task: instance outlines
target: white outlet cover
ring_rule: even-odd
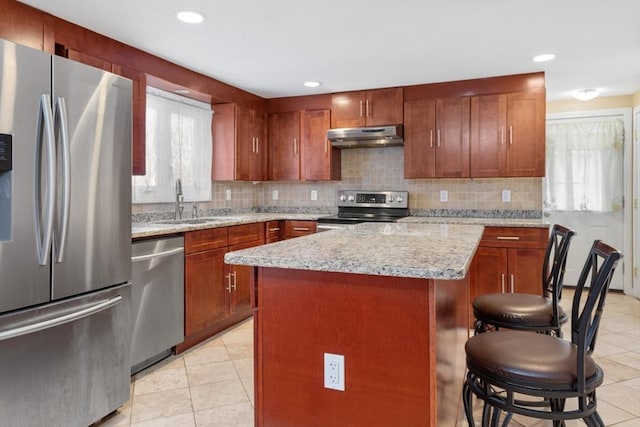
[[[274,200],[278,200],[279,197],[278,190],[273,190],[272,193],[272,199]]]
[[[441,190],[440,193],[440,202],[447,202],[448,200],[448,191],[446,190]]]
[[[345,391],[345,372],[344,355],[333,354],[329,353],[324,353],[324,387],[330,389],[341,391]]]
[[[226,189],[226,200],[231,200],[231,189]]]
[[[503,189],[505,190],[502,190],[502,201],[505,202],[511,202],[511,190],[507,189]]]
[[[318,191],[316,190],[311,190],[311,194],[310,196],[312,201],[314,201],[318,199]]]

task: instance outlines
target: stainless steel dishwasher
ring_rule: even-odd
[[[137,241],[132,244],[132,332],[131,355],[131,374],[135,373],[170,355],[173,347],[184,340],[184,237],[172,237]]]

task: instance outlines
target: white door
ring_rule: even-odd
[[[631,219],[631,204],[623,201],[631,199],[631,173],[630,110],[623,109],[547,115],[547,174],[543,186],[545,217],[551,224],[558,223],[574,229],[577,233],[572,242],[568,257],[564,282],[568,285],[574,285],[577,281],[593,241],[599,239],[616,248],[627,256],[627,264],[631,265],[632,258]],[[624,259],[613,277],[611,288],[631,293],[631,269],[624,269]]]
[[[634,163],[635,167],[633,168],[635,177],[633,179],[635,184],[634,188],[633,215],[634,244],[633,281],[632,293],[636,298],[640,298],[640,278],[638,272],[640,268],[640,213],[638,210],[638,200],[640,197],[640,171],[637,170],[640,166],[640,106],[633,108],[633,120],[634,150],[635,156]]]

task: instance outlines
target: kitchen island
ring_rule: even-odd
[[[469,293],[467,272],[483,231],[480,225],[383,224],[365,223],[341,229],[225,254],[225,263],[256,266],[254,303],[256,426],[418,426],[455,425],[460,413],[460,387],[464,373],[464,343],[467,337]],[[344,391],[325,388],[324,367],[325,353],[344,355]]]

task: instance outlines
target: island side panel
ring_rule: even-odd
[[[402,425],[436,426],[435,367],[434,280],[267,268],[259,268],[258,291],[258,310],[256,314],[256,418],[258,426],[324,426],[333,425],[376,426]],[[345,355],[345,392],[324,388],[324,352]]]

